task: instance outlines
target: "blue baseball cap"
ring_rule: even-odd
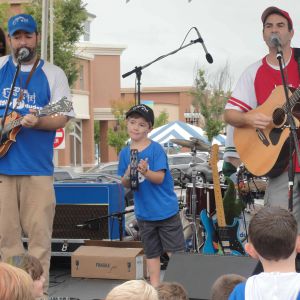
[[[8,22],[8,32],[10,36],[14,35],[15,32],[21,30],[30,33],[37,32],[37,26],[36,22],[32,16],[28,14],[19,14],[10,18]]]

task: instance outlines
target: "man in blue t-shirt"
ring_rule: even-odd
[[[135,206],[135,212],[147,260],[147,265],[150,277],[151,284],[156,287],[160,281],[160,256],[165,252],[171,253],[184,250],[184,239],[182,227],[178,212],[179,210],[177,197],[174,191],[173,180],[170,173],[166,155],[162,147],[157,143],[148,138],[148,134],[152,129],[154,122],[154,114],[151,108],[145,105],[141,104],[132,107],[126,114],[128,133],[131,139],[131,144],[122,149],[119,156],[119,166],[118,173],[122,178],[122,184],[126,187],[131,187],[130,176],[130,150],[135,149],[138,151],[138,163],[137,167],[138,175],[138,190],[134,192]]]
[[[12,54],[0,58],[0,114],[3,118],[6,106],[11,94],[11,99],[0,145],[0,254],[3,261],[12,256],[21,255],[24,251],[21,235],[28,237],[28,248],[29,254],[39,259],[43,267],[45,278],[44,292],[47,293],[49,278],[49,268],[51,253],[51,239],[53,222],[55,210],[55,196],[53,186],[53,145],[56,129],[64,127],[69,118],[74,115],[72,108],[63,114],[47,115],[51,113],[50,109],[46,109],[46,105],[56,103],[56,109],[60,110],[57,102],[64,97],[70,100],[70,91],[65,73],[58,67],[38,58],[36,50],[39,38],[36,22],[31,15],[20,14],[10,18],[8,22],[8,39]],[[20,71],[17,75],[14,90],[10,91],[17,65],[21,65]],[[38,118],[40,110],[47,114]]]

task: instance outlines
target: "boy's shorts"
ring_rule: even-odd
[[[148,259],[155,258],[161,256],[165,252],[170,252],[172,253],[182,251],[185,249],[185,244],[182,225],[178,212],[177,214],[167,219],[156,221],[148,221],[138,220],[138,224],[144,249],[145,254]]]

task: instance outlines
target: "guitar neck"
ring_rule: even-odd
[[[224,211],[223,200],[221,192],[221,189],[219,181],[218,171],[216,168],[217,176],[213,175],[214,187],[215,202],[216,206],[217,220],[219,227],[225,227],[226,225],[225,215]],[[219,183],[216,183],[217,182]]]
[[[68,101],[66,97],[63,97],[63,98],[56,102],[52,104],[50,104],[46,106],[40,110],[38,110],[33,114],[37,117],[51,115],[64,112],[68,112],[71,111],[72,107],[72,102]],[[3,132],[3,134],[5,134],[12,130],[12,129],[21,125],[21,121],[22,121],[24,117],[22,116],[20,117],[15,119],[5,124]]]
[[[226,226],[226,222],[224,210],[223,202],[220,183],[219,178],[219,173],[217,168],[218,152],[219,147],[216,144],[212,146],[211,161],[211,165],[213,178],[214,190],[215,202],[216,206],[217,222],[219,227],[224,227]]]
[[[293,93],[291,97],[290,95],[289,102],[290,106],[293,107],[298,101],[300,97],[300,88],[297,88]],[[285,104],[284,102],[283,107],[284,111],[286,112],[288,111],[287,106],[286,102]]]

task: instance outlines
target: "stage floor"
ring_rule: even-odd
[[[81,278],[71,278],[71,270],[70,257],[56,257],[52,258],[51,265],[50,276],[49,299],[52,300],[69,300],[73,299],[88,300],[95,300],[104,299],[109,291],[114,287],[124,282],[125,281],[119,280],[91,279]]]

